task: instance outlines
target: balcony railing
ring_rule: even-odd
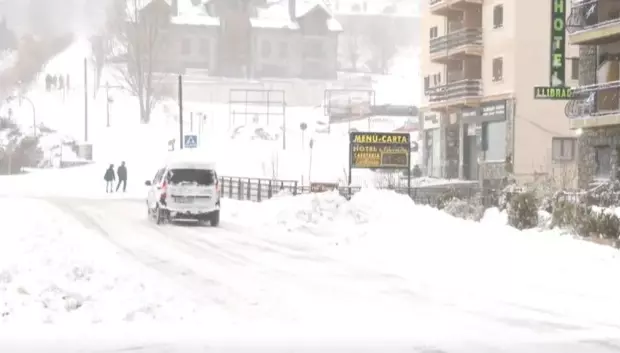
[[[482,29],[478,28],[466,28],[455,31],[443,36],[431,39],[429,47],[431,54],[438,53],[467,45],[482,45]]]
[[[428,97],[428,102],[433,103],[470,98],[482,97],[482,85],[480,79],[466,79],[458,81],[451,82],[441,86],[434,87],[427,89],[425,93]]]
[[[573,35],[573,41],[581,42],[590,41],[594,41],[617,34],[612,30],[620,25],[620,11],[607,11],[607,3],[612,3],[614,0],[583,0],[572,2],[572,7],[567,22],[566,28],[568,33]],[[589,33],[595,32],[591,37],[579,38],[584,36],[584,33]]]
[[[573,92],[573,99],[567,103],[565,110],[566,116],[571,119],[578,118],[592,117],[610,115],[616,115],[620,114],[620,81],[603,83],[577,87]]]
[[[462,8],[457,5],[467,4],[466,3],[476,4],[480,5],[482,2],[482,0],[428,0],[429,2],[429,6],[432,7],[436,5],[442,4],[442,6],[446,8],[447,11],[453,10],[451,11],[457,10],[457,12],[460,7],[462,11]]]

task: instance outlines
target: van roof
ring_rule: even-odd
[[[181,161],[176,161],[167,161],[166,166],[170,169],[188,169],[211,170],[215,170],[216,166],[215,162],[209,161],[189,161],[185,160]]]

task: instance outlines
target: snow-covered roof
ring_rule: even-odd
[[[317,9],[322,9],[328,14],[327,25],[329,30],[335,32],[344,30],[341,25],[333,16],[327,4],[322,0],[296,0],[296,19],[290,19],[289,0],[279,0],[281,1],[271,3],[267,8],[259,8],[257,16],[250,19],[252,27],[257,28],[288,29],[297,31],[300,27],[296,20]],[[177,0],[178,11],[178,15],[172,18],[172,23],[180,25],[213,26],[219,26],[221,21],[217,18],[209,16],[204,5],[211,0],[202,0],[199,5],[194,5],[192,0]],[[170,4],[172,0],[163,0]],[[144,1],[155,1],[153,0],[141,0]]]
[[[295,19],[290,19],[289,0],[283,0],[278,3],[273,3],[267,8],[259,9],[257,17],[252,19],[252,26],[262,28],[279,28],[300,29],[296,20],[303,17],[314,10],[321,9],[325,11],[328,15],[327,25],[330,31],[343,31],[342,27],[338,21],[333,18],[333,14],[324,0],[296,0]]]
[[[220,22],[219,18],[212,17],[207,15],[192,15],[183,14],[176,16],[171,17],[171,24],[183,25],[204,26],[219,26]]]
[[[420,5],[419,2],[410,0],[330,0],[331,4],[329,6],[336,15],[341,14],[377,15],[378,14],[388,13],[394,16],[419,16],[420,12],[419,9]]]

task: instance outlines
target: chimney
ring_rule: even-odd
[[[297,0],[288,0],[288,4],[289,16],[291,20],[295,22],[297,20],[296,11],[296,4]]]
[[[172,16],[178,16],[178,0],[171,0],[171,8]]]

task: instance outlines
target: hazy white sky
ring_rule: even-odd
[[[32,32],[36,34],[64,34],[70,32],[78,34],[87,34],[91,32],[103,23],[105,16],[105,9],[110,0],[0,0],[0,11],[7,21],[10,27],[20,34]]]

